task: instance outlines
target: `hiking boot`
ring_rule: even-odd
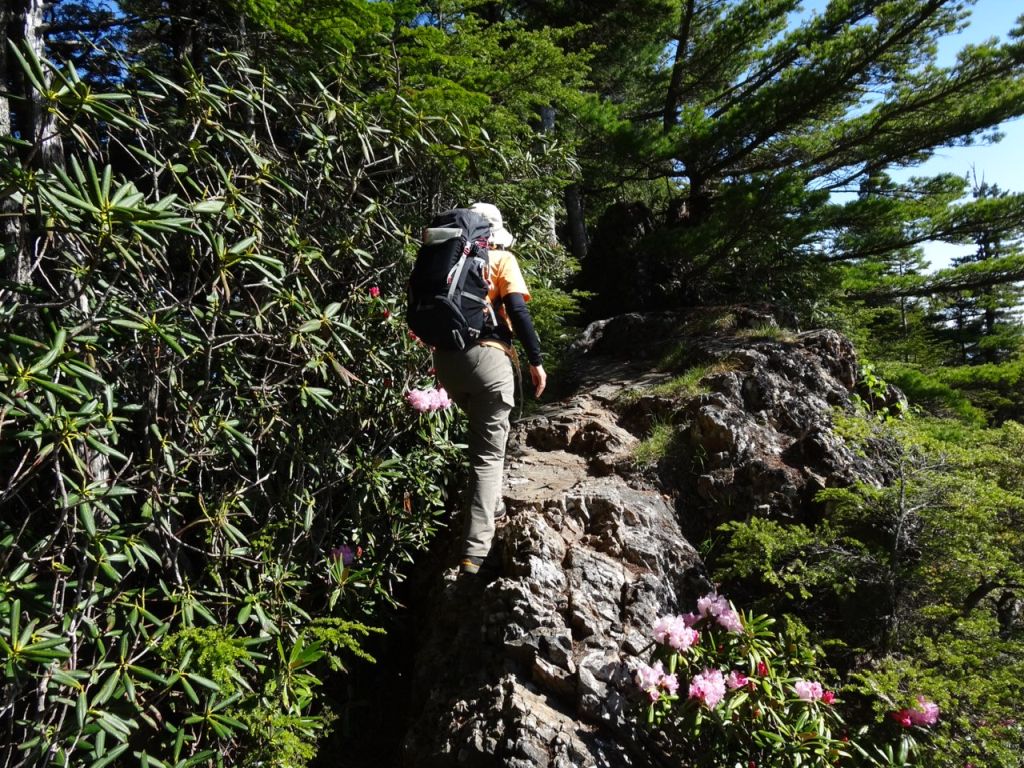
[[[484,558],[472,556],[465,556],[460,563],[460,574],[466,574],[475,575],[479,573],[480,569],[483,564]]]

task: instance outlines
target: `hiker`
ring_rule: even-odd
[[[546,378],[539,341],[526,305],[530,295],[515,256],[509,250],[515,237],[504,227],[501,212],[491,203],[474,203],[470,209],[487,220],[492,230],[488,241],[489,281],[488,297],[498,317],[496,325],[484,330],[477,342],[462,349],[435,349],[433,355],[437,378],[454,402],[466,412],[469,423],[470,498],[464,529],[463,549],[460,569],[463,574],[476,574],[490,551],[495,525],[495,515],[500,505],[505,452],[515,391],[513,366],[518,364],[512,344],[513,332],[526,350],[535,398],[545,390]]]

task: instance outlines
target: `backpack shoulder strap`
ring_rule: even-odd
[[[447,296],[449,300],[453,300],[456,293],[462,290],[465,280],[465,269],[467,264],[467,260],[473,249],[474,245],[463,237],[463,242],[462,251],[460,257],[448,274],[448,287]]]

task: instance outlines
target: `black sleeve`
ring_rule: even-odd
[[[531,317],[522,293],[511,293],[503,298],[503,305],[517,337],[523,343],[530,365],[542,365],[542,357],[539,339],[534,329]]]

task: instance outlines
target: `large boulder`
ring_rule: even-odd
[[[890,447],[879,443],[852,448],[836,430],[837,415],[853,413],[859,370],[853,345],[834,330],[792,331],[781,329],[768,308],[710,308],[691,313],[622,316],[590,326],[579,345],[581,379],[586,380],[594,368],[608,370],[608,358],[643,362],[649,368],[653,360],[670,369],[665,379],[696,368],[706,371],[695,391],[670,398],[641,385],[634,388],[626,406],[619,409],[619,424],[641,431],[655,420],[673,422],[680,434],[674,450],[658,464],[661,487],[678,498],[685,532],[698,537],[724,521],[759,515],[809,523],[824,511],[815,500],[819,490],[861,482],[880,487],[893,479]]]

